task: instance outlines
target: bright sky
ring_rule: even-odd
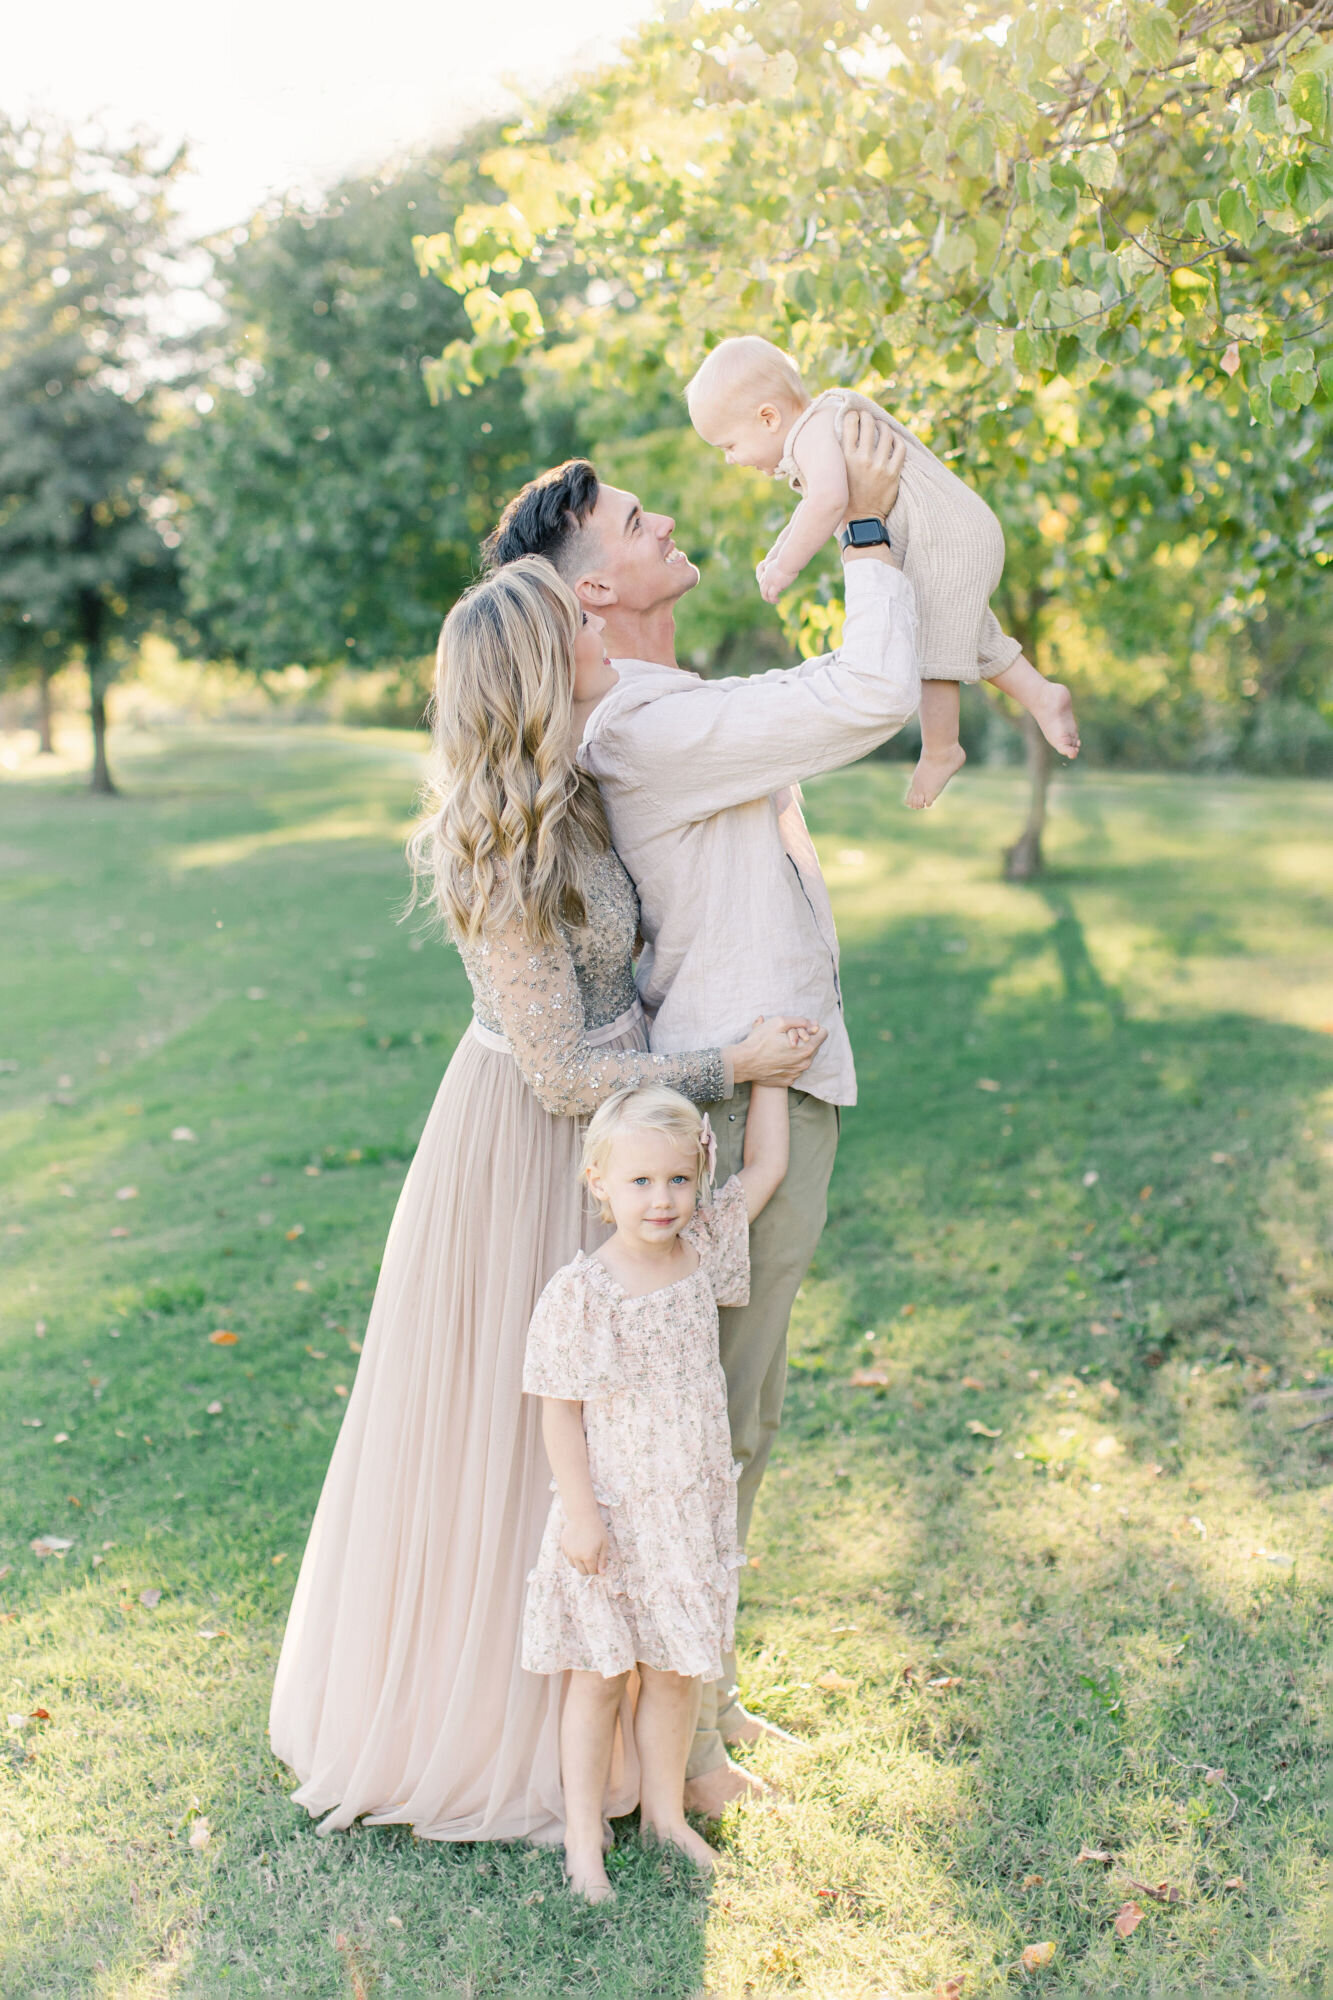
[[[188,0],[169,8],[157,0],[62,0],[62,4],[6,9],[0,106],[12,115],[41,109],[72,125],[95,119],[115,138],[140,127],[171,142],[188,138],[196,171],[181,193],[187,224],[201,233],[242,221],[271,191],[325,185],[346,171],[369,167],[415,143],[449,135],[476,113],[512,106],[505,84],[537,85],[610,52],[631,26],[652,11],[652,0],[345,0]]]

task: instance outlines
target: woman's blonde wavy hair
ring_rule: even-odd
[[[577,928],[586,921],[585,881],[588,862],[611,842],[597,785],[576,767],[572,725],[574,650],[582,612],[573,593],[546,559],[527,557],[513,560],[465,592],[444,620],[438,647],[432,717],[436,771],[421,800],[426,814],[407,842],[414,881],[413,901],[430,900],[462,941],[475,940],[484,930],[517,921],[534,941],[552,942],[562,924]]]

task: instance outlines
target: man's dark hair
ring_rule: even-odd
[[[571,583],[580,563],[588,554],[586,534],[599,491],[599,481],[590,461],[575,458],[533,479],[507,504],[496,527],[481,545],[483,572],[488,574],[521,556],[545,557]]]

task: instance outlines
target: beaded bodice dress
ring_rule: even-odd
[[[615,1089],[653,1082],[669,1085],[698,1103],[711,1103],[729,1094],[723,1057],[719,1047],[670,1056],[597,1044],[588,1036],[621,1021],[637,1004],[633,959],[638,930],[638,903],[633,884],[613,849],[591,862],[586,887],[587,922],[580,928],[563,930],[558,944],[537,944],[516,925],[494,928],[474,942],[455,938],[473,990],[475,1019],[481,1028],[504,1039],[543,1108],[557,1116],[588,1115]]]

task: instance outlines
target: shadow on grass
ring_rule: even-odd
[[[872,1622],[880,1643],[863,1654],[888,1764],[917,1751],[958,1781],[931,1832],[941,1867],[932,1914],[947,1912],[970,1992],[998,1990],[1025,1942],[1060,1940],[1059,1992],[1304,1991],[1318,1967],[1319,1765],[1312,1728],[1329,1625],[1303,1493],[1326,1482],[1328,1434],[1297,1436],[1246,1402],[1316,1359],[1319,1317],[1291,1281],[1319,1237],[1312,1104],[1333,1085],[1333,1050],[1325,1036],[1233,1013],[1134,1019],[1091,955],[1068,885],[1039,890],[1052,924],[1005,939],[929,918],[891,925],[844,956],[863,1090],[845,1126],[827,1233],[797,1318],[783,1440],[758,1527],[782,1594],[751,1578],[743,1627],[757,1697],[787,1725],[835,1728],[836,1695],[791,1691],[783,1599]],[[891,1880],[878,1893],[850,1884],[845,1951],[910,1902],[911,1888]],[[865,1747],[844,1796],[871,1828],[893,1776],[868,1770]],[[1109,1923],[1137,1880],[1149,1918],[1135,1958],[1116,1943]],[[1184,1900],[1158,1906],[1141,1889],[1167,1876]],[[1051,977],[1035,992],[1015,981],[1045,957]],[[1115,1854],[1115,1866],[1074,1863],[1083,1844]]]

